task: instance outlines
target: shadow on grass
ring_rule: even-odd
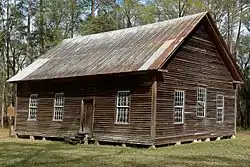
[[[112,165],[112,160],[110,161],[105,162],[105,160],[109,159],[112,156],[118,156],[122,154],[123,154],[124,150],[120,150],[119,152],[115,152],[107,154],[92,155],[88,155],[82,156],[76,158],[72,158],[59,155],[53,155],[53,159],[52,161],[48,161],[40,162],[36,165],[43,166],[55,166],[56,163],[56,166],[77,166],[83,164],[83,166],[104,166],[108,165],[108,166]],[[27,165],[27,163],[23,165]]]
[[[61,149],[68,148],[72,148],[72,146],[63,144],[64,143],[58,142],[49,142],[51,143],[45,142],[31,142],[28,140],[27,140],[28,142],[24,141],[14,140],[12,141],[6,142],[2,142],[2,144],[0,140],[0,146],[3,150],[6,149],[6,150],[13,149],[17,149],[17,150],[21,148],[21,149],[25,148],[31,148],[36,149],[45,148],[49,150]]]
[[[231,158],[225,157],[229,155],[222,156],[204,155],[203,155],[181,156],[183,155],[178,156],[174,155],[170,155],[168,158],[168,164],[171,166],[175,165],[178,166],[201,166],[212,167],[216,166],[221,167],[227,166],[228,167],[236,167],[234,166],[241,167],[246,167],[250,166],[250,159],[246,158],[247,159],[241,159]]]
[[[103,164],[110,164],[109,162],[105,162],[105,160],[112,156],[118,156],[127,151],[124,149],[121,150],[119,149],[108,150],[107,152],[103,151],[99,151],[90,147],[80,147],[67,145],[59,143],[45,143],[47,144],[39,143],[30,143],[6,142],[4,146],[0,153],[0,166],[12,167],[19,166],[73,166],[77,166],[83,163],[88,166],[94,166],[98,165],[99,166]],[[88,155],[82,155],[80,154],[75,156],[73,151],[72,155],[66,151],[78,149],[80,148],[83,152],[85,151],[91,153]],[[1,148],[1,143],[0,146]]]

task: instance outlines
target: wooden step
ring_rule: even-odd
[[[86,138],[88,138],[88,134],[84,133],[76,133],[75,135],[71,136],[66,136],[65,135],[64,140],[66,143],[75,144],[79,144],[77,143],[81,144],[85,142],[85,141],[89,139]]]

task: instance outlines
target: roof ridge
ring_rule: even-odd
[[[135,33],[137,29],[146,28],[150,28],[157,25],[157,26],[162,25],[169,24],[170,22],[174,22],[180,20],[186,20],[188,18],[195,18],[200,15],[203,16],[201,15],[205,16],[208,12],[207,10],[206,12],[202,12],[191,15],[189,15],[181,17],[171,19],[158,22],[142,25],[137,26],[133,27],[120,29],[109,31],[98,33],[86,35],[80,36],[75,37],[71,38],[64,39],[63,42],[68,42],[77,40],[82,39],[89,38],[87,37],[92,38],[96,37],[98,38],[102,37],[106,35],[110,35],[115,33],[119,33],[123,31],[127,33],[130,32],[135,31]]]

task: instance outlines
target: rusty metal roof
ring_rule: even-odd
[[[26,68],[7,81],[12,82],[30,80],[36,80],[71,77],[90,75],[104,74],[125,72],[140,71],[159,68],[166,58],[169,55],[181,44],[184,38],[188,35],[207,13],[206,12],[197,14],[147,25],[124,29],[74,38],[64,40],[58,45],[43,55]]]

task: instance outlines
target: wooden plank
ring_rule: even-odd
[[[155,77],[155,80],[153,84],[152,85],[152,101],[151,116],[151,136],[153,142],[155,139],[155,133],[156,123],[156,119],[157,103],[157,82]]]
[[[14,130],[16,130],[16,126],[17,116],[18,112],[17,114],[18,102],[18,97],[16,97],[15,106],[16,104],[15,108],[15,112],[14,121]]]
[[[235,109],[234,116],[234,136],[236,136],[237,127],[236,129],[237,121],[237,100],[238,88],[238,84],[235,84],[235,92],[234,97],[235,101],[234,102],[235,107],[234,111]]]

